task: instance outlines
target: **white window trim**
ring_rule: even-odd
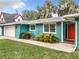
[[[36,31],[36,24],[31,24],[29,28],[30,31]],[[35,26],[35,30],[33,30],[31,29],[31,25],[34,25]]]
[[[44,31],[44,26],[45,24],[43,24],[43,33],[51,33],[51,34],[56,34],[57,27],[56,26],[57,26],[56,23],[50,23],[48,24],[49,25],[49,32],[46,32]],[[55,32],[50,32],[50,24],[55,24]],[[47,24],[47,23],[46,23]]]

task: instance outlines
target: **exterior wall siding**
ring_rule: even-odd
[[[16,35],[15,33],[16,38],[19,38],[20,33],[24,32],[28,32],[29,30],[29,25],[21,25],[19,24],[15,26],[16,31],[15,29],[15,31]]]
[[[20,32],[20,25],[15,25],[15,37],[18,38],[19,38]]]
[[[44,33],[43,32],[43,24],[36,24],[36,28],[35,31],[29,31],[32,32],[32,36],[33,38],[38,34]]]
[[[16,38],[19,38],[20,33],[25,32],[32,32],[32,36],[33,38],[37,35],[43,33],[43,24],[36,24],[36,30],[34,31],[30,31],[29,29],[29,25],[19,25],[21,24],[15,26],[16,31],[15,29],[16,35],[15,33]],[[59,23],[56,23],[56,32],[55,36],[59,38],[61,41],[61,22],[57,22]]]
[[[58,37],[59,40],[61,40],[61,22],[57,22],[56,25],[56,35],[54,36]]]
[[[28,32],[29,30],[29,25],[21,25],[20,28],[21,29],[20,32]]]
[[[79,48],[79,18],[76,18],[77,24],[77,48]]]
[[[32,36],[33,38],[38,34],[44,33],[43,32],[43,24],[36,24],[36,30],[34,31],[30,31],[32,32]],[[59,38],[61,41],[61,22],[57,22],[59,23],[56,23],[56,32],[55,36]]]

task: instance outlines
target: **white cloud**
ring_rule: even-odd
[[[24,6],[26,5],[20,0],[0,0],[0,8],[2,8],[9,5],[10,7],[11,5],[14,9],[23,7]]]
[[[25,5],[22,1],[21,3],[17,3],[13,5],[13,8],[16,9],[24,7]]]

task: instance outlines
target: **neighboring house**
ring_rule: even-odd
[[[0,14],[0,24],[12,23],[16,22],[20,21],[18,22],[22,21],[23,21],[23,20],[22,16],[16,13],[15,14],[11,14],[2,12]],[[2,34],[6,36],[7,34],[12,36],[16,36],[12,34],[15,34],[15,27],[13,26],[3,26],[5,27],[0,27],[0,35],[2,35]],[[7,33],[7,31],[8,31],[8,32]]]
[[[32,36],[33,38],[37,35],[43,33],[49,33],[53,34],[60,39],[61,42],[67,41],[68,42],[74,42],[75,47],[73,48],[79,48],[79,14],[72,14],[68,15],[65,15],[61,17],[57,17],[42,19],[30,21],[26,21],[22,20],[20,22],[18,18],[17,17],[18,21],[17,20],[14,22],[10,23],[0,24],[0,25],[2,32],[1,30],[0,35],[14,37],[19,38],[20,33],[25,32],[32,32]],[[5,22],[5,19],[4,20]]]
[[[20,21],[22,21],[22,16],[16,13],[15,14],[11,14],[2,12],[0,14],[0,23],[10,23]]]

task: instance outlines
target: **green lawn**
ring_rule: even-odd
[[[78,51],[73,53],[68,53],[57,51],[50,49],[46,48],[33,45],[23,43],[19,42],[17,42],[9,40],[0,40],[0,59],[79,59],[79,52]]]

